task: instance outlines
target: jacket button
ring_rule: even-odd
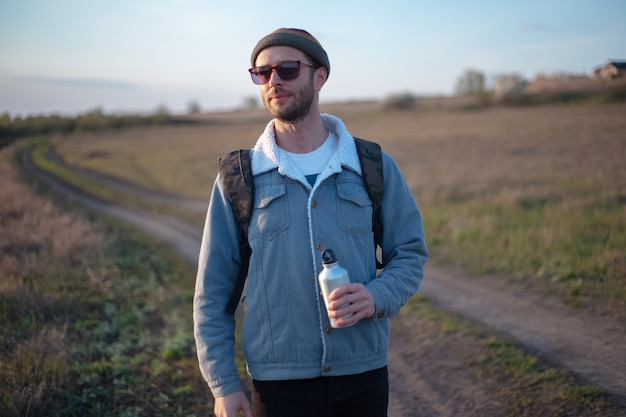
[[[319,204],[318,205],[317,201],[313,201],[311,205],[313,209],[314,208],[317,208]]]
[[[326,367],[325,366],[323,370],[325,373],[329,373],[332,369],[332,366],[327,366]]]
[[[385,315],[385,314],[384,310],[383,310],[379,312],[377,316],[380,319],[384,317]]]
[[[324,247],[322,243],[317,243],[316,245],[316,249],[319,250],[323,250]]]
[[[325,332],[330,335],[330,333],[331,335],[334,329],[330,326],[326,328]]]

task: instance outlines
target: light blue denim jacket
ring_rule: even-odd
[[[313,187],[276,145],[273,120],[269,123],[252,151],[255,194],[249,236],[252,253],[247,281],[246,310],[242,331],[242,341],[249,374],[256,380],[296,379],[322,376],[356,374],[386,366],[389,341],[389,318],[399,313],[400,308],[417,290],[422,280],[424,265],[428,256],[420,213],[409,188],[395,163],[388,154],[383,153],[384,193],[382,204],[383,239],[382,243],[385,268],[377,274],[371,225],[372,205],[362,181],[361,170],[354,142],[342,121],[331,115],[322,115],[325,126],[338,137],[338,149]],[[215,397],[242,390],[234,358],[235,317],[224,312],[234,287],[240,262],[237,226],[218,174],[209,204],[200,254],[194,301],[194,331],[201,371]],[[340,264],[348,270],[352,282],[362,282],[373,295],[376,307],[374,316],[349,327],[331,330],[317,279],[322,266],[321,255],[326,248],[333,248]]]

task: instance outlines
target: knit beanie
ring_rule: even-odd
[[[271,33],[260,40],[252,51],[251,60],[252,67],[255,63],[257,57],[261,51],[269,47],[276,46],[289,46],[297,49],[312,57],[316,62],[327,69],[327,78],[330,71],[330,63],[326,52],[321,45],[318,40],[305,30],[292,28],[280,28]]]

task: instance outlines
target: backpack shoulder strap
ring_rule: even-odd
[[[234,291],[227,306],[226,311],[233,315],[240,301],[248,271],[251,250],[248,239],[248,229],[252,208],[254,189],[254,181],[251,168],[250,153],[249,149],[242,149],[231,152],[219,160],[219,169],[226,195],[229,200],[240,231],[240,240],[239,244],[241,260],[241,265]]]
[[[381,215],[381,203],[384,192],[384,183],[382,157],[382,151],[380,145],[374,142],[355,137],[354,138],[362,171],[363,181],[369,196],[373,204],[372,224],[375,249],[381,246],[382,242],[383,227]],[[385,266],[377,258],[376,262],[379,269]]]

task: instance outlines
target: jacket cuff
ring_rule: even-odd
[[[374,314],[369,318],[373,321],[376,321],[388,318],[388,310],[380,293],[376,288],[368,288],[373,296],[375,304],[375,310]]]
[[[240,379],[239,375],[235,375],[233,376],[229,376],[210,381],[209,383],[209,387],[214,397],[219,397],[234,393],[243,390]]]

